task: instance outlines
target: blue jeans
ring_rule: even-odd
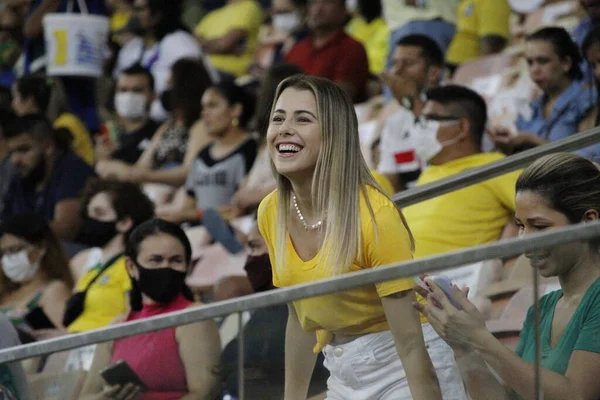
[[[238,241],[232,228],[221,216],[215,209],[206,209],[202,219],[202,224],[213,238],[215,242],[219,242],[229,253],[234,254],[238,253],[243,250],[243,245]]]

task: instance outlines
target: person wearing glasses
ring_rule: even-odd
[[[503,236],[508,237],[517,235],[512,221],[514,210],[514,186],[519,172],[514,172],[421,202],[403,209],[416,241],[415,258],[422,257],[495,241]],[[497,153],[482,153],[481,144],[487,121],[487,110],[485,102],[477,93],[465,87],[454,85],[448,85],[428,90],[427,99],[421,116],[418,120],[412,133],[416,154],[426,165],[417,182],[417,186],[428,184],[502,159],[504,155]]]

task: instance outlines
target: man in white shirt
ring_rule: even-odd
[[[384,74],[383,79],[394,95],[395,99],[389,107],[395,107],[396,111],[387,119],[383,127],[380,140],[380,159],[376,170],[386,176],[391,182],[397,192],[413,186],[420,173],[422,163],[415,154],[411,135],[416,118],[420,116],[424,105],[424,94],[427,89],[439,86],[443,74],[444,54],[435,41],[424,35],[409,35],[400,40],[393,50],[393,64],[388,73]]]

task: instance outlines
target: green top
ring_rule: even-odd
[[[576,349],[600,354],[600,277],[589,287],[572,317],[568,323],[562,336],[554,348],[551,347],[551,328],[557,303],[563,294],[561,289],[543,296],[540,301],[541,364],[543,368],[565,375],[571,355]],[[520,340],[515,353],[526,361],[533,363],[535,358],[535,347],[534,314],[533,307],[530,307],[520,335]]]

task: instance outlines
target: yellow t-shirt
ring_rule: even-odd
[[[415,258],[419,258],[472,246],[493,242],[499,239],[505,226],[511,219],[515,209],[515,183],[521,171],[516,171],[407,207],[402,210],[414,235],[416,245]],[[501,153],[482,153],[462,158],[439,166],[428,166],[421,174],[417,182],[417,186],[423,185],[505,158]]]
[[[392,184],[388,178],[382,174],[374,170],[370,170],[373,177],[377,183],[385,193],[389,196],[395,195],[395,191]]]
[[[126,270],[125,257],[123,256],[115,261],[92,285],[87,292],[85,300],[83,313],[66,329],[71,333],[80,332],[101,328],[107,326],[118,316],[126,313],[129,309],[128,302],[128,293],[131,288],[131,281]],[[92,279],[96,277],[102,266],[99,266],[88,271],[79,281],[76,286],[76,291],[79,292],[85,290]]]
[[[84,160],[88,164],[93,165],[95,161],[95,155],[91,137],[89,131],[81,120],[73,114],[69,113],[62,113],[55,121],[53,125],[53,129],[64,128],[69,130],[73,137],[72,148],[74,153]]]
[[[510,34],[509,17],[510,19],[511,9],[507,0],[461,0],[458,10],[457,27],[455,35],[448,50],[447,59],[449,63],[459,65],[463,63],[477,58],[481,55],[480,40],[486,36],[493,35],[508,38]]]
[[[295,301],[294,306],[302,328],[306,331],[316,332],[318,343],[314,350],[318,352],[330,341],[333,333],[348,335],[358,335],[382,331],[389,329],[380,298],[399,292],[409,290],[416,284],[413,278],[406,278],[393,281],[385,282],[323,296]],[[364,261],[355,260],[349,272],[355,272],[412,259],[411,245],[408,233],[394,204],[378,190],[368,186],[367,192],[375,217],[375,224],[373,224],[365,199],[361,195],[360,215],[362,223],[362,252]],[[304,261],[298,256],[290,237],[288,238],[285,270],[281,271],[276,268],[275,261],[278,192],[275,191],[262,200],[258,212],[258,223],[261,234],[267,244],[273,269],[273,284],[278,287],[286,287],[320,280],[330,277],[320,265],[320,252],[312,260]]]
[[[260,7],[255,0],[243,0],[223,7],[211,12],[204,17],[197,26],[195,30],[196,35],[204,38],[208,40],[219,38],[223,36],[232,30],[237,29],[244,30],[247,34],[243,49],[242,54],[238,55],[222,54],[212,54],[208,56],[211,63],[216,69],[238,76],[245,74],[252,60],[257,44],[258,33],[262,22],[262,12]]]
[[[369,69],[372,74],[377,75],[384,71],[386,61],[389,49],[389,37],[390,33],[386,23],[383,19],[378,18],[368,23],[361,17],[355,17],[350,21],[346,27],[347,33],[358,41],[364,46],[367,53],[369,65]]]
[[[440,18],[450,23],[454,24],[456,20],[457,0],[427,0],[423,6],[418,7],[407,5],[408,1],[404,0],[382,0],[383,14],[390,30],[395,30],[410,22],[419,20],[424,21]]]

